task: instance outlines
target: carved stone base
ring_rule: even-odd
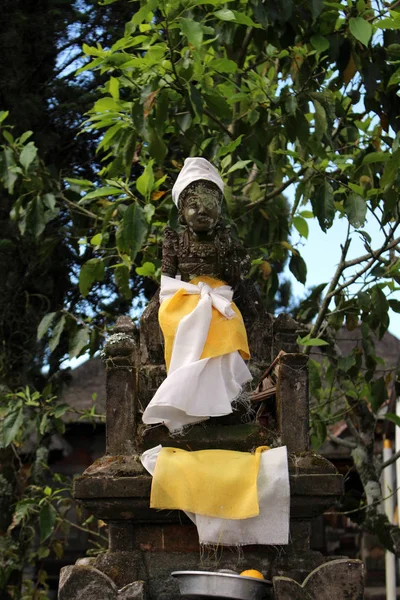
[[[364,565],[360,560],[344,559],[341,559],[328,562],[321,565],[311,572],[301,584],[292,579],[285,577],[273,577],[274,600],[363,600],[364,594],[364,578],[365,570]]]
[[[99,570],[91,566],[81,564],[77,565],[67,566],[61,569],[59,584],[58,600],[146,600],[145,589],[145,585],[143,581],[133,581],[119,590],[115,584],[110,578]]]

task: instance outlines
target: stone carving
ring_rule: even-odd
[[[163,245],[162,272],[174,278],[179,272],[183,281],[189,281],[195,277],[205,275],[223,280],[235,289],[247,273],[250,265],[249,257],[243,248],[233,240],[229,229],[223,223],[221,216],[222,193],[214,183],[200,180],[192,183],[180,194],[178,207],[180,223],[184,225],[183,232],[177,232],[170,228],[166,227]]]
[[[135,581],[125,586],[119,590],[111,578],[92,566],[81,564],[61,568],[59,584],[58,600],[146,600],[145,585],[143,581]]]
[[[297,582],[287,577],[273,577],[274,600],[363,600],[365,570],[364,565],[360,560],[342,559],[338,559],[323,564],[318,567],[309,574],[301,585]]]

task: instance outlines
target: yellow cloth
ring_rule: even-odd
[[[233,352],[239,351],[243,359],[248,360],[250,356],[246,332],[242,317],[236,305],[232,303],[231,307],[236,314],[237,318],[228,319],[213,307],[212,312],[212,317],[206,343],[200,359],[215,357]],[[165,358],[167,369],[169,368],[174,340],[177,328],[182,318],[193,311],[200,299],[200,295],[189,294],[183,289],[179,289],[173,297],[162,302],[159,311],[159,322],[164,336],[165,346]],[[212,289],[226,284],[222,281],[205,276],[195,278],[189,282],[195,285],[202,281],[208,284]]]
[[[257,483],[261,452],[269,448],[264,446],[256,449],[255,454],[225,450],[206,450],[190,452],[180,449],[166,447],[161,450],[157,458],[151,489],[150,506],[156,509],[179,509],[197,514],[228,519],[245,519],[259,515]]]

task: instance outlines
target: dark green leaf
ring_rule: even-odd
[[[328,39],[320,35],[313,35],[310,40],[312,45],[318,53],[322,53],[326,50],[328,50],[330,45]]]
[[[292,256],[289,264],[289,268],[295,277],[300,283],[305,284],[307,276],[307,267],[305,262],[303,258],[298,254],[292,254]]]
[[[81,351],[89,344],[89,330],[86,326],[78,329],[70,341],[69,350],[69,358],[71,359],[80,355]]]
[[[338,368],[346,373],[354,366],[356,365],[356,358],[354,354],[348,354],[350,355],[344,357],[340,357],[338,360]]]
[[[371,406],[374,412],[377,412],[381,406],[387,398],[387,391],[385,382],[383,377],[382,377],[374,381],[371,387],[371,393],[370,400]]]
[[[129,301],[132,297],[132,292],[129,285],[130,281],[130,272],[129,268],[125,265],[119,265],[115,268],[114,275],[115,281],[118,288],[122,295]]]
[[[388,161],[385,167],[383,175],[380,182],[382,187],[385,188],[391,186],[397,174],[400,164],[400,149],[397,149],[392,155]]]
[[[354,227],[360,227],[364,226],[367,210],[367,205],[365,200],[361,196],[356,193],[352,192],[346,199],[344,207],[350,223]]]
[[[10,445],[16,438],[23,423],[24,417],[22,408],[8,414],[4,419],[0,432],[2,433],[2,443],[4,447]],[[1,442],[0,445],[1,448]]]
[[[387,322],[388,317],[387,313],[389,308],[389,305],[385,295],[382,290],[377,284],[372,289],[371,296],[373,307],[374,312],[379,316],[380,321],[384,323]]]
[[[321,228],[325,232],[330,228],[333,222],[335,214],[334,196],[332,186],[326,181],[325,181],[314,190],[310,198],[314,214],[317,218]]]
[[[194,113],[200,120],[203,113],[203,102],[202,97],[200,92],[193,84],[189,84],[188,89],[190,101],[193,108]]]
[[[32,200],[28,203],[27,208],[26,220],[23,224],[20,222],[20,230],[23,235],[26,231],[38,238],[43,232],[45,228],[46,224],[45,219],[45,215],[43,203],[41,199],[37,197]],[[23,229],[21,231],[21,224]]]
[[[93,284],[97,281],[102,281],[104,278],[104,264],[101,258],[94,258],[89,260],[82,266],[79,277],[79,287],[81,294],[85,297],[87,296]]]
[[[41,508],[39,516],[40,538],[41,543],[45,541],[53,532],[56,521],[56,512],[53,506],[49,503],[45,503]]]
[[[66,316],[62,315],[59,320],[54,327],[49,342],[49,347],[51,351],[52,353],[59,343],[60,337],[65,325],[66,321]]]
[[[324,134],[326,134],[328,126],[326,114],[325,110],[321,103],[316,100],[312,100],[315,108],[315,129],[317,140],[321,140]]]
[[[396,425],[398,427],[400,427],[400,416],[393,413],[388,413],[384,414],[384,416],[385,419],[390,421]]]
[[[400,313],[400,302],[399,300],[391,299],[388,302],[390,307],[394,312],[399,313]]]
[[[118,248],[121,253],[129,253],[133,261],[141,248],[147,237],[148,225],[143,209],[136,203],[132,203],[125,211],[117,231],[117,242]]]

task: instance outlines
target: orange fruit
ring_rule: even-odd
[[[249,577],[260,579],[264,579],[264,577],[262,573],[257,570],[253,569],[249,569],[240,573],[240,576],[244,576]]]

